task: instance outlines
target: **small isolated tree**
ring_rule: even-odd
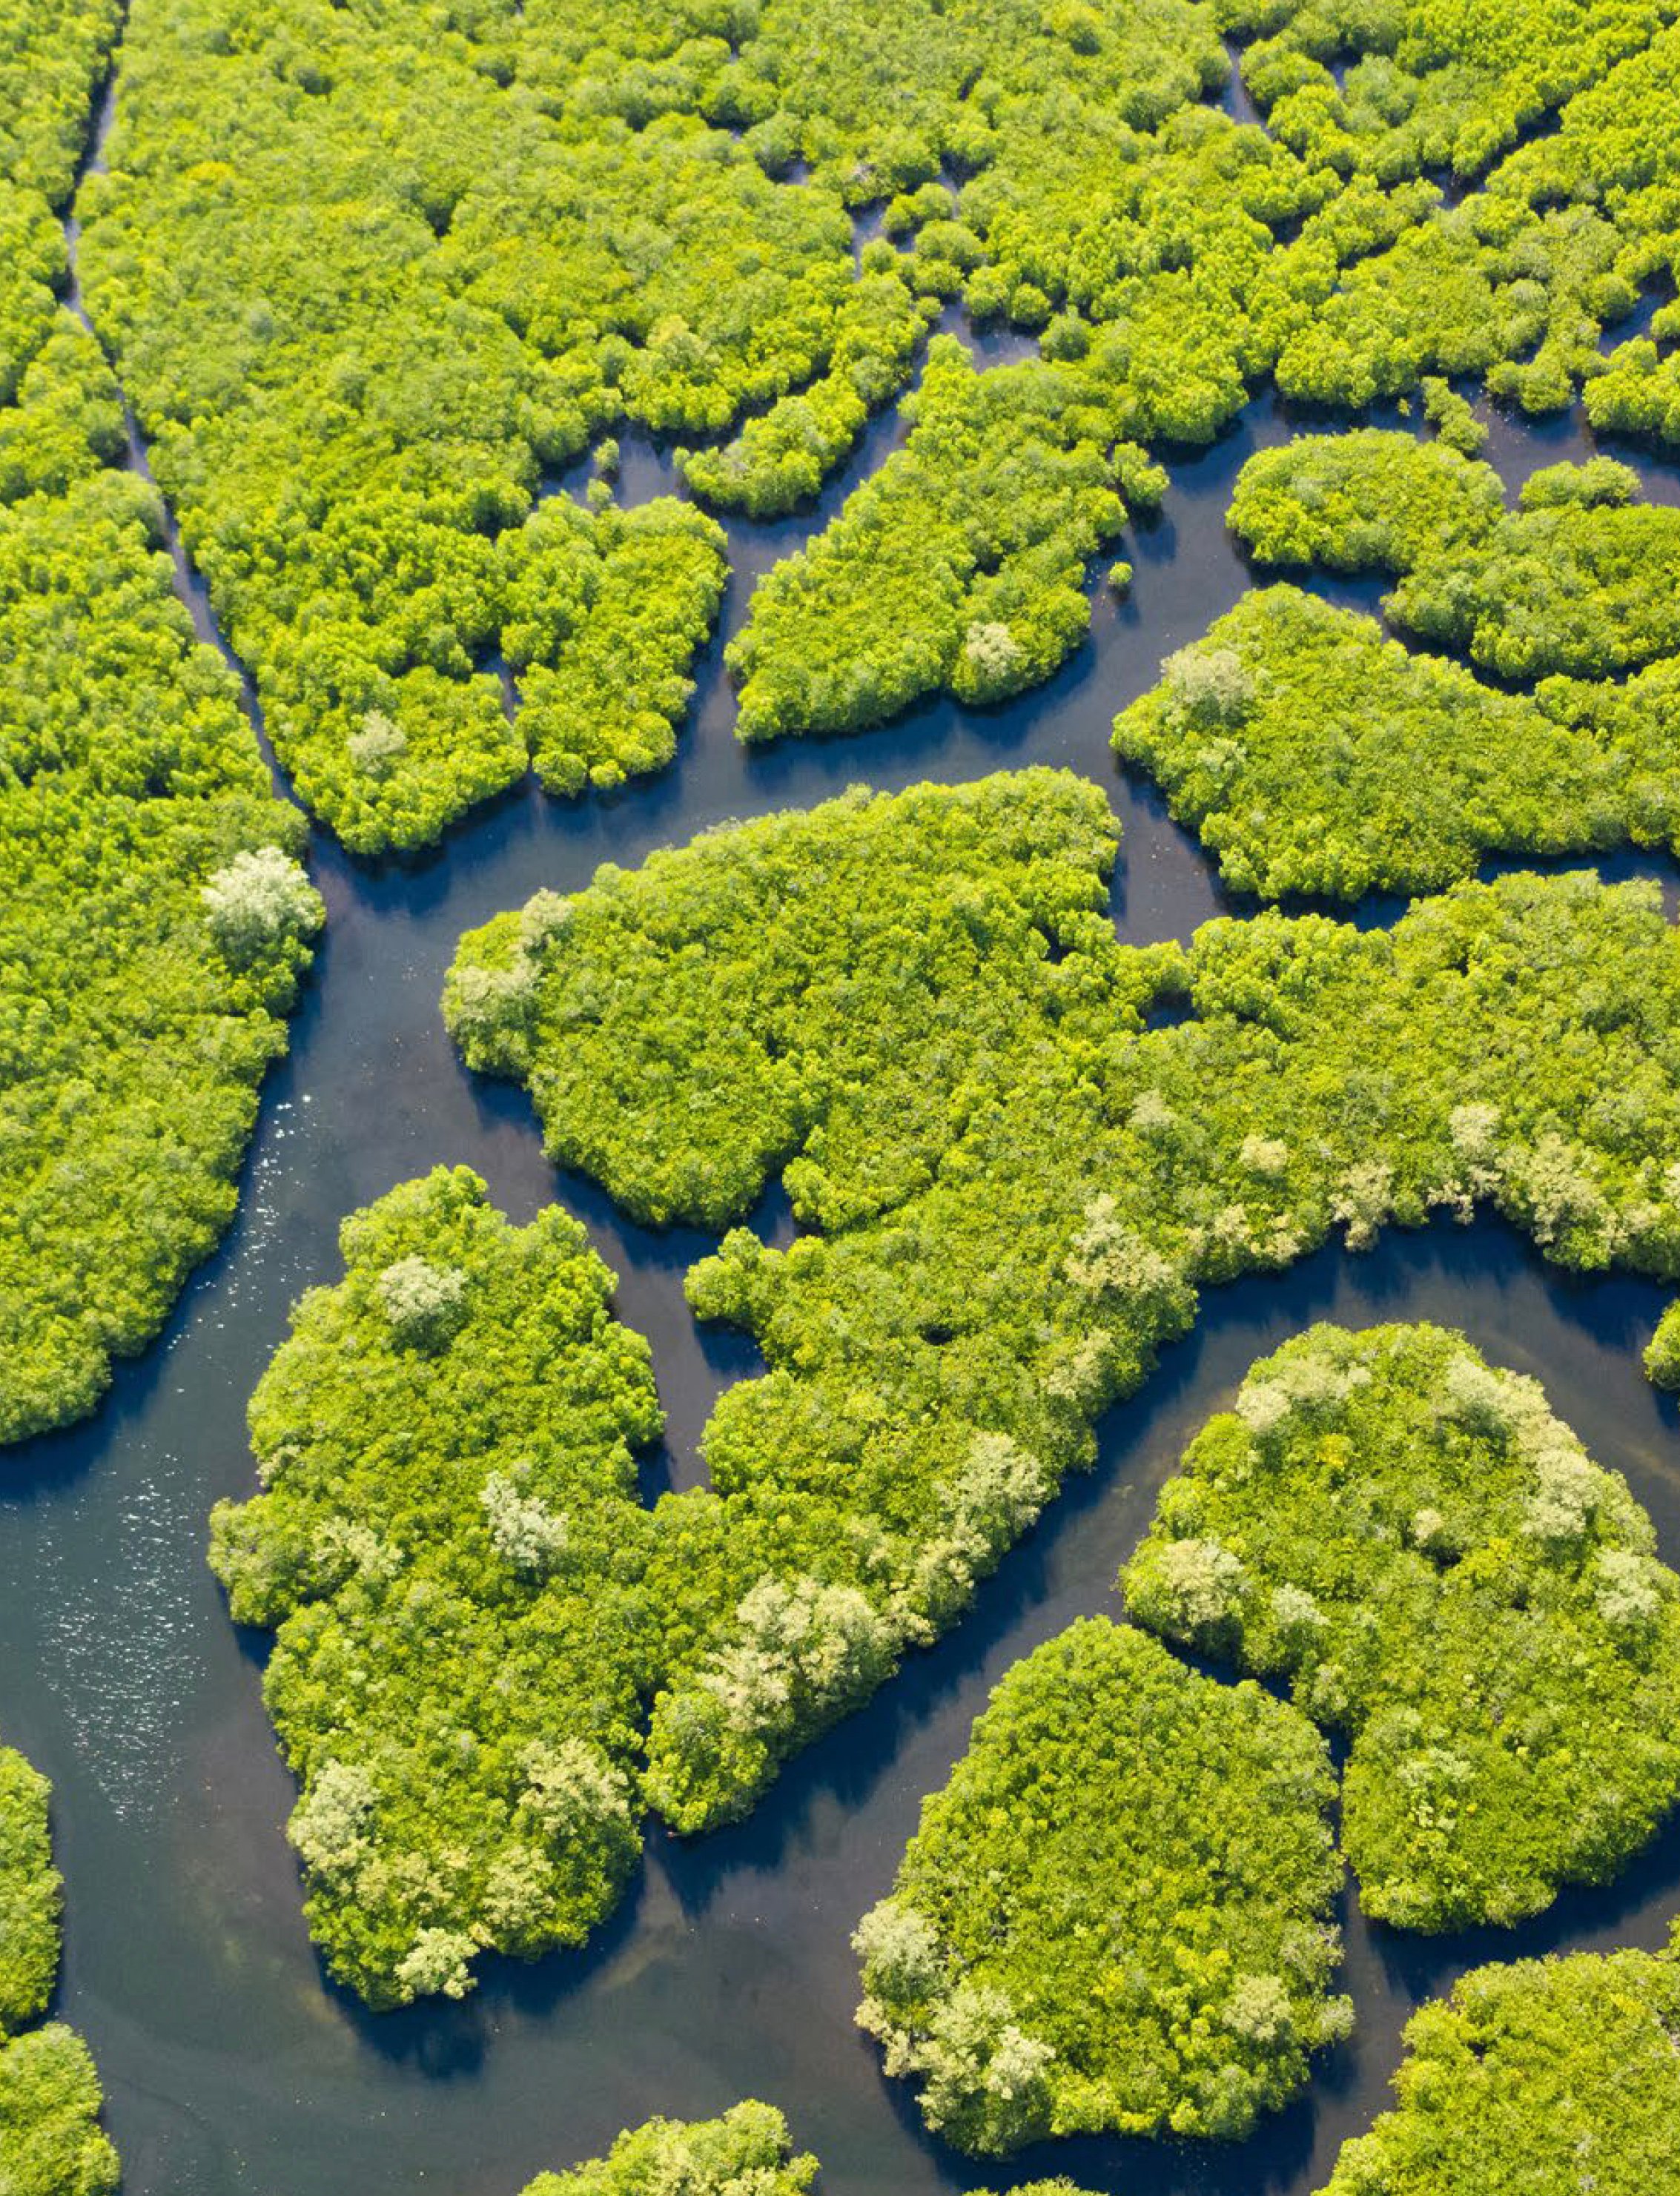
[[[301,866],[276,845],[240,852],[211,877],[200,893],[209,925],[218,946],[230,959],[240,962],[251,961],[283,939],[312,935],[322,927],[323,906]]]
[[[540,1498],[522,1493],[513,1479],[504,1474],[493,1472],[487,1479],[481,1495],[493,1546],[500,1559],[522,1578],[535,1582],[549,1575],[558,1567],[568,1546],[569,1532],[565,1517],[550,1510]]]
[[[552,1743],[535,1740],[526,1748],[522,1765],[527,1782],[521,1803],[547,1839],[560,1846],[589,1836],[632,1831],[634,1820],[623,1780],[598,1749],[574,1737]]]
[[[923,2001],[940,1987],[946,1964],[932,1926],[921,1914],[901,1901],[889,1898],[881,1901],[863,1916],[853,1933],[851,1944],[859,1960],[867,1991],[879,1991],[893,2006]],[[891,2017],[883,2014],[880,2023],[866,2021],[863,2024],[875,2034]]]
[[[369,1850],[368,1827],[377,1800],[371,1776],[361,1765],[331,1759],[321,1766],[292,1817],[286,1835],[311,1874],[338,1881],[353,1875]]]
[[[1192,647],[1181,650],[1168,659],[1163,667],[1170,700],[1183,719],[1199,729],[1211,730],[1236,725],[1245,717],[1254,696],[1254,679],[1234,649]]]
[[[1128,1578],[1128,1604],[1141,1621],[1168,1636],[1198,1646],[1214,1646],[1229,1633],[1239,1612],[1247,1577],[1239,1558],[1214,1539],[1186,1538],[1160,1542],[1147,1551],[1148,1560],[1136,1563]]]
[[[1009,691],[1025,653],[1007,624],[1001,621],[978,621],[968,627],[962,650],[971,675],[970,683],[976,698],[984,699],[1002,695]]]

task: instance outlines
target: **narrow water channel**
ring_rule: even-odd
[[[1339,2142],[1381,2109],[1406,2014],[1476,1961],[1543,1949],[1659,1944],[1680,1900],[1680,1828],[1608,1891],[1567,1898],[1542,1922],[1512,1934],[1422,1943],[1368,1929],[1348,1901],[1348,1971],[1359,2031],[1300,2104],[1239,2148],[1081,2142],[984,2176],[934,2145],[850,2020],[857,1989],[848,1931],[886,1885],[923,1794],[944,1780],[990,1688],[1010,1662],[1078,1614],[1113,1607],[1111,1582],[1184,1441],[1259,1355],[1312,1319],[1429,1318],[1461,1326],[1493,1361],[1537,1374],[1599,1460],[1623,1471],[1657,1520],[1662,1554],[1680,1564],[1680,1426],[1637,1367],[1663,1296],[1642,1283],[1565,1281],[1496,1222],[1391,1236],[1363,1257],[1326,1251],[1290,1274],[1209,1292],[1201,1327],[1106,1426],[1100,1462],[984,1587],[971,1621],[792,1768],[747,1825],[687,1847],[656,1835],[633,1897],[587,1954],[493,1967],[471,2002],[375,2019],[324,1982],[308,1942],[283,1824],[293,1796],[260,1703],[257,1650],[231,1627],[202,1553],[211,1502],[251,1490],[243,1409],[301,1288],[335,1277],[338,1222],[395,1182],[441,1162],[471,1164],[518,1219],[557,1195],[582,1218],[621,1280],[619,1310],[649,1337],[671,1431],[649,1484],[692,1483],[697,1437],[720,1386],[753,1367],[750,1345],[696,1331],[680,1284],[703,1239],[626,1227],[599,1193],[547,1166],[523,1095],[469,1078],[443,1036],[438,992],[460,931],[546,885],[563,891],[721,820],[815,802],[855,782],[886,789],[1040,762],[1080,770],[1109,791],[1125,831],[1113,900],[1121,935],[1140,942],[1185,933],[1225,907],[1202,855],[1108,755],[1111,717],[1249,583],[1221,523],[1243,459],[1295,430],[1265,399],[1215,449],[1178,464],[1163,515],[1124,545],[1136,581],[1123,602],[1097,587],[1091,642],[1048,688],[997,714],[932,706],[874,736],[748,755],[736,745],[720,642],[739,625],[753,577],[823,523],[900,431],[889,414],[811,517],[730,529],[734,581],[675,766],[615,798],[566,806],[523,789],[470,822],[425,864],[367,870],[318,834],[311,861],[331,925],[287,1061],[268,1084],[236,1227],[188,1290],[163,1343],[124,1371],[95,1420],[0,1461],[0,1729],[53,1779],[69,1923],[61,2011],[88,2036],[101,2067],[130,2196],[512,2196],[534,2171],[599,2152],[623,2124],[764,2096],[824,2160],[827,2196],[918,2196],[1056,2171],[1128,2196],[1302,2196],[1322,2185]],[[1578,422],[1537,431],[1500,422],[1488,451],[1510,480],[1585,448]],[[672,486],[667,459],[635,437],[626,440],[621,493],[637,501]],[[1648,493],[1680,501],[1680,473],[1645,465]]]

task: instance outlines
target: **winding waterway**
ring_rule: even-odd
[[[1126,602],[1098,587],[1091,642],[1047,689],[990,715],[937,705],[872,737],[746,754],[719,655],[759,573],[822,523],[899,431],[884,418],[813,518],[730,530],[735,579],[674,766],[617,797],[566,807],[526,789],[477,816],[421,866],[363,869],[318,834],[311,861],[331,924],[287,1061],[268,1084],[236,1227],[187,1291],[162,1344],[119,1374],[110,1401],[89,1426],[15,1450],[0,1465],[0,1729],[53,1778],[69,1917],[61,2012],[87,2035],[100,2064],[130,2196],[511,2196],[535,2170],[592,2154],[649,2113],[708,2114],[750,2093],[777,2104],[825,2165],[825,2196],[918,2196],[1054,2171],[1136,2196],[1314,2190],[1342,2140],[1380,2110],[1408,2012],[1478,1960],[1540,1950],[1661,1943],[1680,1898],[1680,1824],[1608,1893],[1573,1895],[1522,1931],[1429,1943],[1366,1927],[1350,1895],[1344,1916],[1359,2030],[1300,2103],[1238,2149],[1117,2142],[1066,2144],[986,2176],[935,2145],[850,2020],[857,1989],[848,1931],[886,1886],[923,1794],[944,1778],[991,1686],[1011,1661],[1077,1615],[1114,1607],[1111,1583],[1183,1442],[1260,1354],[1311,1319],[1432,1318],[1461,1326],[1495,1361],[1541,1376],[1557,1409],[1654,1512],[1666,1558],[1680,1563],[1680,1425],[1637,1366],[1664,1297],[1642,1283],[1567,1281],[1495,1222],[1388,1236],[1363,1257],[1325,1251],[1289,1274],[1208,1292],[1202,1323],[1137,1400],[1111,1415],[1099,1464],[985,1586],[971,1620],[791,1768],[745,1826],[687,1846],[655,1835],[633,1896],[587,1954],[492,1967],[471,2002],[374,2019],[324,1981],[308,1941],[283,1825],[293,1796],[260,1702],[258,1655],[231,1627],[202,1553],[211,1502],[251,1488],[243,1408],[300,1289],[336,1275],[336,1226],[349,1211],[437,1162],[469,1163],[517,1219],[559,1196],[621,1276],[620,1311],[650,1337],[670,1436],[648,1484],[693,1482],[697,1436],[721,1385],[753,1366],[751,1346],[695,1329],[680,1283],[703,1238],[628,1228],[599,1193],[548,1167],[523,1095],[467,1077],[442,1033],[437,997],[459,932],[545,885],[565,891],[722,819],[813,803],[850,784],[955,781],[1030,761],[1076,768],[1108,789],[1125,829],[1113,904],[1124,938],[1180,936],[1225,907],[1202,855],[1108,755],[1111,716],[1248,584],[1221,522],[1243,458],[1294,430],[1268,399],[1212,451],[1178,465],[1162,517],[1126,544],[1137,578]],[[1498,422],[1488,451],[1509,480],[1585,448],[1575,422],[1538,431]],[[621,493],[636,501],[673,485],[668,459],[635,438],[626,442]],[[1645,464],[1648,494],[1680,501],[1680,473]],[[1607,868],[1671,876],[1669,865],[1625,859]]]

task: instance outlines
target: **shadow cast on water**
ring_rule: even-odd
[[[1391,1982],[1414,2004],[1445,1993],[1464,1972],[1487,1962],[1538,1958],[1579,1949],[1607,1950],[1634,1941],[1653,1950],[1666,1939],[1662,1916],[1680,1913],[1680,1817],[1673,1816],[1647,1846],[1603,1886],[1569,1887],[1543,1915],[1506,1930],[1486,1926],[1440,1938],[1417,1937],[1377,1924],[1370,1925],[1371,1940]]]

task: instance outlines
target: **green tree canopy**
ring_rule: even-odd
[[[888,1898],[866,1915],[855,1937],[866,1993],[857,2020],[884,2044],[888,2072],[916,2078],[928,2127],[970,2153],[1005,2153],[1043,2135],[1106,2132],[1240,2136],[1304,2085],[1313,2050],[1347,2031],[1352,2007],[1326,1994],[1341,1951],[1331,1910],[1342,1876],[1328,1816],[1336,1786],[1327,1750],[1305,1718],[1250,1683],[1231,1687],[1193,1673],[1139,1632],[1097,1617],[1076,1624],[1013,1667],[999,1685],[945,1787],[928,1799]]]
[[[1165,664],[1161,682],[1116,719],[1116,752],[1159,780],[1174,816],[1196,829],[1230,885],[1271,898],[1301,893],[1353,899],[1371,889],[1428,889],[1471,873],[1485,855],[1680,844],[1680,784],[1669,730],[1680,685],[1680,511],[1636,502],[1637,476],[1609,458],[1540,469],[1507,511],[1492,468],[1403,433],[1372,430],[1303,438],[1250,459],[1238,480],[1229,523],[1256,562],[1394,575],[1383,607],[1391,625],[1469,663],[1400,646],[1375,621],[1286,587],[1256,592]]]
[[[102,2098],[90,2056],[79,2037],[61,2024],[37,2025],[49,2007],[59,1962],[63,1886],[51,1858],[48,1783],[14,1752],[0,1747],[0,2184],[9,2196],[114,2196],[119,2176],[116,2153],[98,2123]]]
[[[1342,1841],[1368,1912],[1394,1925],[1432,1930],[1516,1922],[1548,1907],[1564,1884],[1607,1881],[1649,1840],[1680,1794],[1680,1580],[1655,1558],[1653,1526],[1619,1477],[1594,1465],[1533,1381],[1491,1368],[1460,1335],[1423,1325],[1349,1331],[1320,1325],[1250,1369],[1233,1411],[1213,1418],[1191,1445],[1123,1580],[1130,1614],[1170,1638],[1287,1685],[1301,1707],[1350,1741],[1343,1794]]]
[[[655,2118],[620,2135],[607,2157],[563,2173],[541,2174],[528,2186],[523,2196],[805,2196],[817,2174],[817,2160],[808,2153],[795,2155],[783,2116],[775,2108],[749,2099],[713,2120],[682,2122]]]
[[[109,170],[84,184],[86,290],[221,616],[255,675],[278,748],[309,804],[360,851],[421,845],[528,768],[565,794],[667,760],[723,581],[721,540],[661,498],[631,552],[622,511],[547,517],[541,498],[570,463],[632,424],[670,438],[693,494],[764,518],[810,499],[854,448],[869,413],[904,389],[946,301],[1042,334],[1042,358],[976,375],[932,353],[910,443],[811,546],[768,577],[736,655],[746,738],[874,724],[927,694],[994,700],[1048,676],[1081,636],[1086,562],[1152,486],[1149,469],[1115,446],[1208,442],[1261,386],[1348,409],[1456,377],[1536,412],[1567,406],[1585,384],[1602,419],[1666,436],[1673,407],[1672,309],[1607,360],[1599,342],[1680,252],[1664,73],[1675,34],[1656,0],[1485,6],[1472,32],[1437,0],[1340,9],[1243,0],[903,0],[888,22],[858,0],[682,4],[412,10],[233,0],[136,0]],[[19,217],[18,294],[49,280],[60,241]],[[1229,78],[1228,33],[1268,127],[1237,123],[1210,102]],[[551,624],[527,615],[532,565],[569,603]],[[507,664],[529,716],[508,720],[498,673]],[[879,205],[883,232],[859,248],[853,214]],[[1469,188],[1450,206],[1432,176],[1446,165]],[[1660,118],[1649,141],[1625,118],[1630,99]]]
[[[637,1504],[634,1457],[661,1429],[645,1343],[610,1317],[611,1278],[574,1221],[555,1207],[520,1231],[489,1206],[476,1175],[443,1169],[392,1192],[344,1226],[344,1281],[307,1294],[251,1407],[252,1438],[265,1492],[214,1512],[211,1558],[238,1621],[278,1629],[264,1694],[303,1791],[290,1830],[309,1882],[309,1922],[335,1972],[377,2005],[469,1988],[468,1964],[484,1946],[527,1956],[582,1939],[621,1895],[639,1853],[633,1759],[655,1629],[645,1597],[649,1514]]]
[[[1302,893],[1353,900],[1372,890],[1428,891],[1472,875],[1490,853],[1542,855],[1671,841],[1680,823],[1680,777],[1666,762],[1663,725],[1680,664],[1606,692],[1557,679],[1533,696],[1500,691],[1451,659],[1413,652],[1386,637],[1377,621],[1286,585],[1249,592],[1199,640],[1167,659],[1160,682],[1115,719],[1115,752],[1160,784],[1173,817],[1195,830],[1229,887],[1272,899]]]
[[[595,1176],[638,1218],[730,1228],[779,1172],[801,1232],[780,1252],[737,1225],[688,1278],[695,1309],[753,1334],[768,1368],[724,1393],[702,1438],[711,1486],[660,1504],[652,1534],[665,1633],[650,1648],[644,1797],[678,1829],[694,1832],[745,1812],[791,1752],[875,1687],[904,1652],[956,1621],[981,1577],[1094,1449],[1097,1417],[1145,1378],[1161,1341],[1186,1330],[1204,1284],[1286,1266],[1339,1228],[1357,1249],[1387,1226],[1492,1204],[1558,1263],[1680,1274],[1680,958],[1654,887],[1516,876],[1422,901],[1391,931],[1273,915],[1208,925],[1186,949],[1123,947],[1102,910],[1115,828],[1097,789],[1067,775],[1036,771],[825,806],[716,832],[563,900],[548,893],[465,938],[447,986],[446,1014],[470,1065],[528,1083],[554,1158]],[[1189,1012],[1158,1024],[1151,1009],[1170,998]]]
[[[156,1335],[187,1276],[228,1224],[263,1073],[286,1047],[286,1020],[322,912],[299,867],[303,819],[273,794],[232,673],[194,634],[175,592],[156,495],[130,471],[119,394],[95,342],[54,298],[65,276],[65,240],[47,203],[63,198],[119,11],[104,2],[87,8],[10,6],[0,17],[0,1442],[82,1417],[106,1390],[113,1357],[134,1355]]]

